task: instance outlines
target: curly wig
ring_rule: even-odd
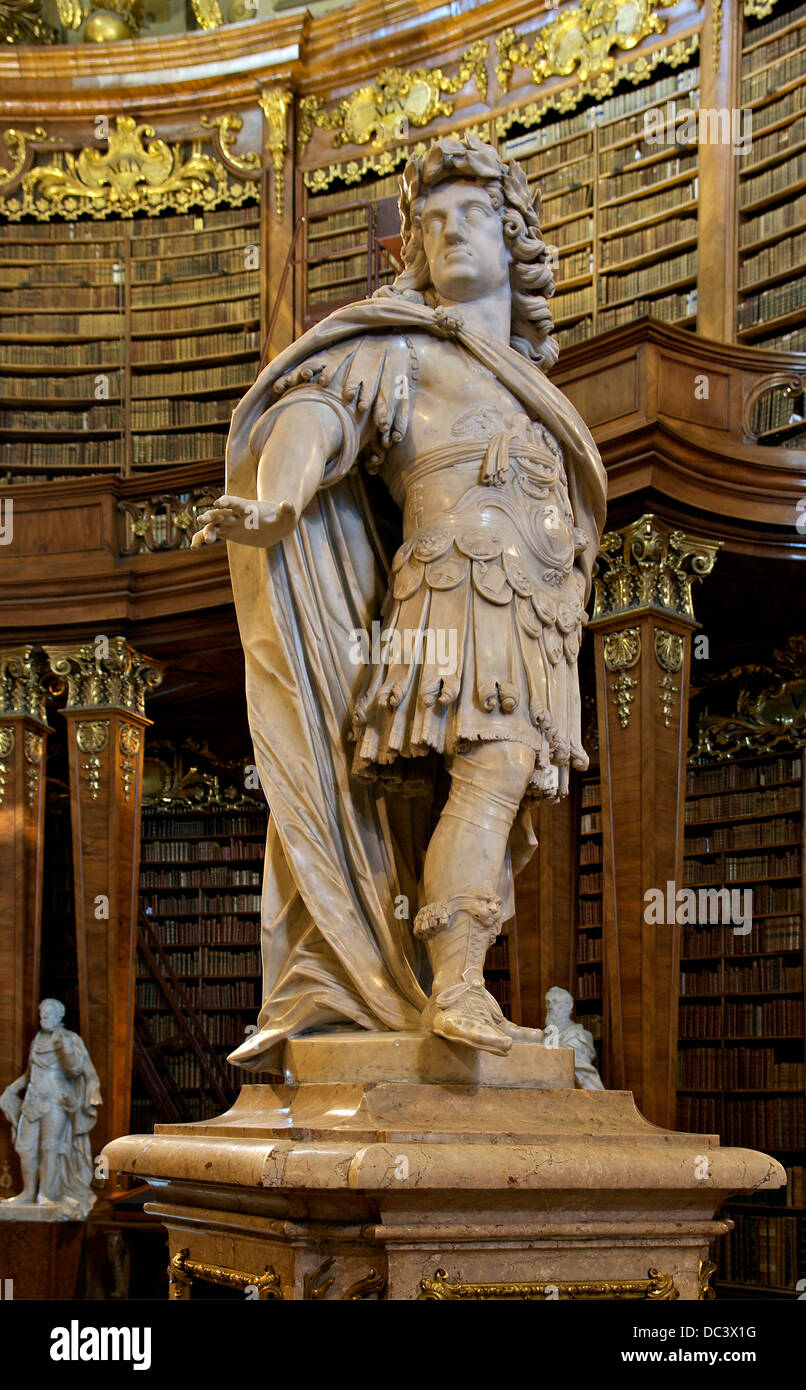
[[[409,160],[400,181],[401,191],[399,202],[402,232],[402,254],[405,268],[391,285],[375,293],[382,295],[398,295],[434,307],[437,303],[423,243],[420,216],[428,191],[450,177],[483,185],[502,220],[504,240],[511,255],[512,320],[510,345],[544,370],[556,363],[560,347],[553,335],[553,321],[547,301],[555,290],[548,248],[541,237],[539,224],[540,190],[533,200],[525,175],[514,161],[505,165],[493,148],[469,134],[465,139],[447,138],[436,141],[425,154]]]

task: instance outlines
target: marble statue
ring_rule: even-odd
[[[27,1070],[0,1094],[0,1109],[12,1126],[14,1145],[20,1160],[23,1179],[23,1192],[0,1202],[0,1219],[33,1220],[83,1220],[97,1200],[91,1188],[93,1170],[90,1137],[101,1100],[98,1078],[81,1037],[62,1027],[64,1005],[56,999],[43,999],[39,1006],[40,1029],[32,1042]]]
[[[200,518],[193,548],[225,538],[246,665],[247,698],[256,760],[271,811],[263,901],[264,1000],[256,1033],[230,1055],[233,1062],[255,1070],[278,1065],[277,1043],[291,1036],[337,1028],[432,1032],[455,1043],[505,1056],[516,1040],[540,1041],[541,1033],[511,1024],[484,986],[484,956],[513,910],[513,877],[534,851],[531,799],[566,795],[570,768],[583,769],[577,660],[592,570],[605,513],[606,477],[592,437],[569,400],[543,375],[559,354],[547,298],[554,292],[549,250],[539,235],[539,207],[520,168],[470,136],[440,140],[405,166],[400,196],[404,268],[393,284],[328,316],[269,364],[234,412],[228,444],[226,493]]]
[[[579,1023],[571,1020],[574,1003],[572,995],[566,990],[559,987],[551,987],[545,995],[546,1017],[543,1041],[546,1047],[573,1048],[576,1088],[591,1090],[605,1089],[595,1064],[595,1047],[592,1034]]]

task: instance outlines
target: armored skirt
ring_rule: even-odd
[[[468,483],[450,509],[408,537],[394,557],[385,604],[368,651],[368,673],[352,716],[356,743],[353,771],[358,777],[406,776],[399,760],[427,756],[432,749],[448,757],[479,740],[507,740],[529,745],[536,755],[531,794],[552,797],[568,791],[568,765],[584,770],[589,761],[582,747],[577,661],[584,615],[584,580],[573,561],[584,540],[574,525],[560,452],[504,433],[483,446],[451,444],[419,458],[405,478],[406,492],[446,469]]]

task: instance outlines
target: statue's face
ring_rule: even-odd
[[[468,181],[447,180],[428,194],[421,215],[423,242],[433,285],[440,299],[456,302],[469,302],[486,296],[509,282],[510,254],[505,243],[500,215],[493,207],[485,188]]]
[[[560,1027],[567,1025],[570,1021],[573,1004],[572,996],[566,994],[560,995],[553,995],[546,993],[546,1020]]]
[[[58,1009],[54,1007],[52,1003],[46,1002],[39,1005],[39,1012],[40,1026],[45,1031],[52,1031],[59,1025],[60,1019],[60,1014]]]

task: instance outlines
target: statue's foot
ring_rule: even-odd
[[[60,1205],[40,1192],[37,1197],[36,1201],[37,1205],[48,1208],[56,1208]]]
[[[503,1056],[508,1054],[512,1046],[512,1038],[492,1022],[484,1002],[481,989],[466,992],[452,1004],[442,1007],[436,1001],[429,1023],[433,1032],[448,1041],[461,1044]]]
[[[5,1205],[9,1205],[13,1204],[26,1205],[30,1205],[34,1204],[34,1194],[23,1191],[15,1196],[3,1199]]]
[[[509,1036],[513,1042],[532,1043],[542,1044],[544,1040],[544,1033],[542,1029],[537,1029],[515,1024],[504,1016],[499,1004],[491,993],[485,989],[485,997],[490,1016],[494,1025]]]

